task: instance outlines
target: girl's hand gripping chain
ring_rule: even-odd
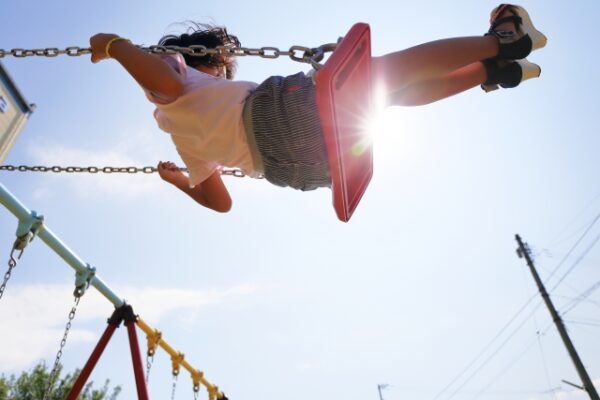
[[[129,41],[114,34],[98,33],[90,38],[90,44],[92,51],[91,62],[96,63],[104,59],[111,58],[110,53],[109,55],[110,48],[113,44],[119,41]]]

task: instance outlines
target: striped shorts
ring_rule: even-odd
[[[331,187],[331,181],[325,144],[315,98],[315,87],[311,79],[302,72],[288,77],[274,76],[267,79],[250,95],[246,101],[244,112],[244,120],[251,148],[259,153],[265,178],[271,183],[283,187],[287,186],[304,191],[313,190],[319,187]]]

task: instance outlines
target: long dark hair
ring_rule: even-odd
[[[186,33],[179,35],[168,35],[164,36],[160,39],[158,45],[165,46],[173,45],[181,47],[187,47],[193,45],[203,45],[209,48],[214,48],[218,46],[223,46],[232,48],[242,46],[237,37],[228,33],[225,27],[214,26],[209,24],[203,24],[192,22]],[[237,68],[237,64],[234,57],[227,57],[220,55],[208,55],[200,57],[183,54],[186,64],[193,68],[203,65],[213,67],[226,67],[226,79],[233,79]]]

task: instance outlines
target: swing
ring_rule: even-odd
[[[233,49],[209,49],[203,46],[192,46],[188,48],[181,48],[174,46],[152,46],[144,49],[151,52],[164,53],[175,51],[194,55],[221,54],[236,56],[254,55],[270,59],[287,54],[292,60],[311,64],[317,71],[315,75],[317,105],[325,141],[331,177],[332,200],[338,219],[344,222],[349,221],[366,190],[373,174],[373,164],[372,141],[366,131],[366,122],[371,111],[371,50],[369,25],[364,23],[356,23],[337,45],[332,45],[335,49],[324,65],[319,65],[314,56],[315,50],[319,51],[322,59],[324,45],[319,49],[311,49],[300,46],[292,46],[289,51],[282,51],[273,47],[265,47],[258,49],[237,48]],[[87,172],[157,172],[155,167],[138,168],[134,167],[117,168],[109,167],[100,168],[94,167],[54,167],[0,166],[0,170],[17,171]],[[41,56],[54,57],[60,54],[78,56],[92,53],[90,48],[69,47],[63,50],[54,48],[26,50],[24,49],[0,50],[0,58],[9,55],[16,57]],[[225,175],[245,176],[237,170],[224,170]],[[304,56],[298,57],[295,51],[304,51]]]
[[[365,131],[366,120],[371,110],[371,65],[370,30],[368,24],[358,23],[353,26],[321,69],[316,73],[316,98],[327,149],[332,187],[333,204],[338,218],[344,222],[348,222],[367,188],[373,173],[372,142]]]

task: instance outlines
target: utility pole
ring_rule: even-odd
[[[582,362],[578,355],[574,346],[569,337],[565,326],[560,316],[554,306],[536,270],[530,255],[530,251],[527,245],[522,242],[521,238],[517,233],[516,237],[519,247],[517,251],[519,258],[525,258],[526,262],[529,267],[543,299],[549,310],[555,324],[573,362],[583,384],[583,389],[588,393],[591,400],[600,400],[600,398]]]

